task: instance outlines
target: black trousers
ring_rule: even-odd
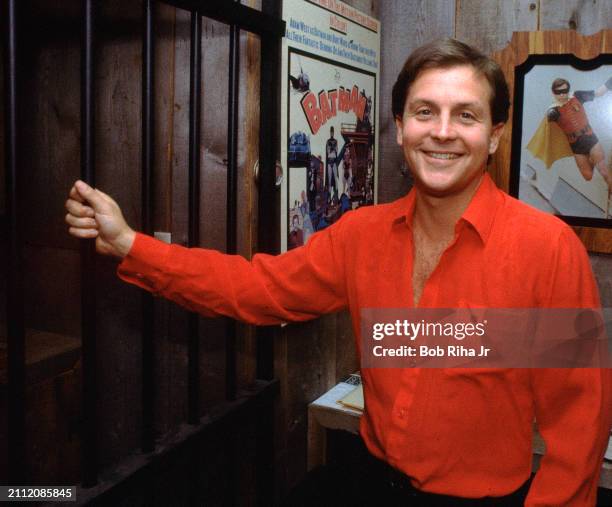
[[[500,498],[492,497],[477,499],[469,499],[457,497],[424,493],[413,488],[410,484],[408,478],[372,456],[367,458],[351,465],[343,464],[326,465],[312,470],[302,482],[292,491],[282,504],[283,507],[340,507],[344,506],[381,507],[522,507],[529,488],[530,480],[514,493]]]

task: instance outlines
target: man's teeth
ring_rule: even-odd
[[[459,155],[458,154],[450,153],[446,153],[428,152],[429,156],[439,159],[454,159],[459,157]]]

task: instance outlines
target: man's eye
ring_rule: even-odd
[[[463,112],[461,112],[460,115],[461,120],[471,122],[469,121],[474,121],[477,119],[476,118],[472,113],[465,111]]]
[[[430,109],[426,108],[423,108],[416,111],[416,116],[419,117],[427,117],[431,116],[432,113]]]

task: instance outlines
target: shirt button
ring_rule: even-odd
[[[406,410],[404,409],[399,409],[398,412],[398,417],[401,419],[405,419],[406,415]]]

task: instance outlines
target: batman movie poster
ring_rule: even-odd
[[[379,40],[378,22],[341,2],[286,0],[284,16],[287,23],[286,44],[286,56],[284,60],[283,165],[285,169],[282,234],[286,250],[304,245],[313,234],[330,226],[345,213],[362,206],[373,205],[376,201],[377,150],[377,83]]]
[[[374,178],[375,150],[373,121],[375,92],[375,76],[328,60],[319,59],[292,49],[289,54],[289,83],[288,98],[289,102],[287,162],[288,172],[288,249],[303,245],[314,232],[321,230],[338,220],[343,213],[356,207],[374,204]]]

